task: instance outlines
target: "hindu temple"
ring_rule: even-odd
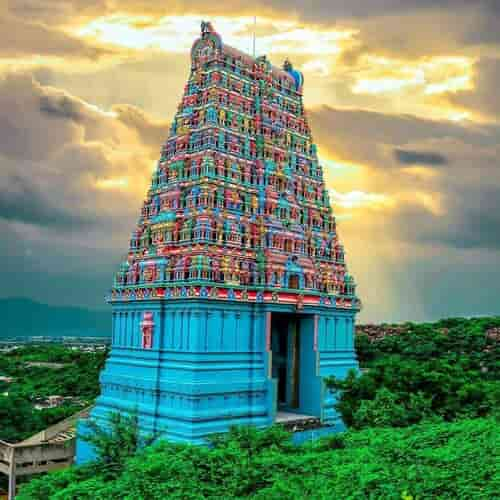
[[[334,397],[325,387],[324,378],[334,375],[340,378],[357,365],[353,344],[355,315],[360,309],[353,278],[348,272],[320,162],[303,106],[304,77],[288,60],[278,69],[265,56],[253,57],[225,44],[210,23],[203,23],[200,37],[192,45],[190,74],[151,182],[126,257],[116,274],[108,299],[112,309],[112,348],[101,377],[101,392],[91,416],[104,422],[109,412],[138,412],[141,431],[161,434],[171,441],[202,443],[209,434],[223,432],[235,425],[269,426],[277,422],[315,421],[321,428],[342,425],[334,407]],[[78,461],[85,461],[89,448],[80,440],[78,444]]]

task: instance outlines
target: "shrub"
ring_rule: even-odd
[[[497,463],[500,444],[496,420],[490,419],[462,420],[455,423],[421,424],[403,428],[375,428],[348,432],[337,437],[298,447],[278,448],[275,431],[256,431],[234,434],[213,448],[160,442],[125,460],[123,470],[113,478],[107,477],[103,470],[78,467],[37,479],[21,488],[17,500],[119,499],[230,499],[234,498],[283,499],[379,498],[400,500],[403,496],[417,498],[496,498],[499,489]]]
[[[105,472],[108,477],[114,477],[122,471],[126,460],[134,455],[143,448],[148,446],[153,443],[158,435],[141,435],[139,424],[138,412],[134,412],[129,415],[120,413],[109,413],[108,420],[105,424],[100,424],[96,419],[90,419],[85,423],[89,431],[80,437],[93,447],[96,456],[95,463],[96,468]]]
[[[500,348],[497,341],[485,335],[488,329],[496,326],[500,321],[494,318],[473,320],[455,319],[444,320],[435,324],[408,324],[401,334],[382,338],[370,342],[371,347],[367,347],[366,335],[360,343],[367,368],[362,374],[352,371],[343,379],[330,378],[326,383],[337,395],[337,408],[347,425],[359,428],[370,426],[404,426],[430,419],[442,419],[450,421],[460,418],[482,417],[497,412],[500,405]]]

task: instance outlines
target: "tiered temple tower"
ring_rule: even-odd
[[[265,426],[290,413],[315,417],[323,426],[339,423],[330,394],[325,390],[323,378],[332,375],[343,376],[349,368],[357,367],[353,345],[354,317],[360,306],[352,277],[348,274],[320,164],[302,103],[303,77],[287,60],[281,70],[271,65],[265,56],[254,58],[224,44],[210,23],[202,23],[202,33],[191,49],[191,72],[133,235],[127,257],[119,269],[109,299],[113,309],[112,350],[101,377],[102,391],[92,415],[104,419],[107,412],[138,410],[143,430],[163,432],[171,440],[200,442],[210,433],[224,431],[235,424]],[[79,441],[79,461],[89,452]]]

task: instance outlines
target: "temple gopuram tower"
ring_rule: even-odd
[[[101,376],[101,392],[91,416],[104,420],[108,412],[138,411],[141,428],[146,432],[162,432],[168,440],[201,443],[207,435],[238,425],[268,426],[277,422],[312,421],[333,429],[340,424],[332,395],[324,388],[324,377],[341,376],[357,365],[354,349],[354,319],[360,307],[352,277],[348,274],[330,202],[303,105],[303,76],[287,61],[280,70],[263,57],[254,58],[224,44],[210,23],[202,23],[201,37],[192,46],[190,75],[142,208],[136,229],[132,234],[128,256],[119,268],[109,298],[112,308],[112,349]],[[78,461],[85,461],[89,447],[78,441]]]

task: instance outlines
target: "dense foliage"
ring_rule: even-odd
[[[500,326],[500,318],[482,318],[478,319],[450,319],[431,324],[406,324],[399,334],[372,339],[363,334],[357,336],[356,346],[362,369],[361,373],[352,372],[343,380],[330,380],[330,387],[338,392],[338,402],[337,407],[346,423],[355,428],[378,426],[406,426],[426,420],[443,421],[485,416],[497,411],[500,406],[500,343],[487,333]]]
[[[139,420],[137,411],[130,415],[119,413],[111,413],[109,420],[109,425],[105,427],[101,425],[94,419],[89,419],[86,423],[89,432],[81,438],[90,444],[98,458],[98,466],[100,473],[107,477],[113,478],[119,473],[123,471],[127,459],[134,455],[140,450],[152,444],[158,436],[157,434],[145,435],[141,434],[139,428]]]
[[[122,498],[127,499],[208,499],[253,498],[260,499],[333,498],[350,499],[373,498],[413,500],[420,499],[487,499],[500,498],[498,411],[500,399],[500,354],[498,341],[500,318],[484,319],[450,319],[431,324],[382,325],[357,336],[356,347],[362,369],[361,373],[352,373],[344,380],[330,380],[331,389],[337,391],[338,409],[352,429],[346,433],[298,447],[292,445],[288,434],[279,427],[261,431],[250,428],[233,429],[229,434],[213,437],[211,448],[160,442],[140,450],[136,419],[131,422],[117,416],[108,435],[97,429],[93,442],[99,458],[95,463],[52,474],[24,485],[18,499],[61,500]]]
[[[91,402],[99,393],[98,376],[104,362],[106,353],[102,352],[95,353],[69,349],[59,345],[29,346],[0,355],[0,374],[14,378],[11,383],[3,383],[0,389],[0,439],[11,442],[19,441],[74,413]],[[44,398],[51,395],[72,396],[78,399],[58,407],[40,410],[34,409],[34,402],[39,398]],[[44,366],[29,366],[29,362],[55,363],[64,364],[59,368],[51,368]]]
[[[105,474],[100,466],[77,467],[33,481],[21,489],[18,500],[51,500],[165,499],[226,499],[251,497],[257,499],[352,499],[367,498],[400,499],[433,498],[452,499],[495,498],[500,488],[500,478],[498,474],[498,452],[500,445],[497,422],[491,418],[460,421],[456,423],[422,424],[403,429],[371,429],[356,431],[300,447],[291,446],[284,432],[278,429],[258,432],[253,429],[241,429],[218,441],[213,449],[161,442],[129,459],[122,470],[112,477]]]

